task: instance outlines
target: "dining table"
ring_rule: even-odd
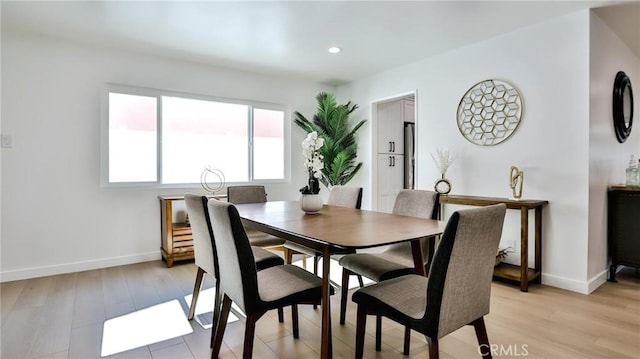
[[[245,227],[255,229],[294,242],[322,253],[322,301],[321,358],[332,358],[332,348],[330,306],[330,265],[326,265],[333,253],[343,253],[347,250],[355,250],[382,246],[404,242],[410,242],[417,275],[426,275],[421,239],[429,239],[430,248],[434,247],[435,237],[444,231],[445,222],[437,220],[398,215],[373,211],[334,206],[324,205],[321,210],[313,214],[307,214],[301,210],[299,201],[269,201],[260,203],[235,204]]]

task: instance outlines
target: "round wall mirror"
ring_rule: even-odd
[[[621,143],[625,142],[628,136],[630,135],[633,122],[633,94],[630,80],[626,74],[622,71],[618,71],[614,82],[612,108],[613,112],[613,124],[617,140]]]

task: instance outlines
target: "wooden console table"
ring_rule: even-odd
[[[521,215],[520,258],[520,266],[502,263],[494,269],[494,278],[504,279],[505,280],[519,282],[521,291],[528,292],[528,287],[530,282],[541,283],[541,249],[542,215],[542,208],[549,202],[542,200],[517,200],[505,198],[482,197],[476,196],[452,195],[440,195],[440,201],[441,205],[448,204],[479,206],[484,206],[502,203],[506,204],[507,209],[513,209],[520,210]],[[529,228],[529,210],[535,210],[534,238],[535,252],[534,268],[528,268]]]
[[[194,255],[192,233],[190,224],[182,222],[173,223],[173,210],[172,206],[174,201],[183,201],[185,196],[158,196],[160,201],[161,217],[161,251],[162,257],[166,262],[168,268],[172,267],[174,261],[194,259]],[[214,198],[221,199],[226,198],[226,195],[208,195],[209,198]]]

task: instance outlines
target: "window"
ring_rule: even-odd
[[[281,106],[235,101],[230,101],[156,91],[135,89],[109,89],[108,94],[108,131],[107,170],[109,183],[146,183],[168,185],[199,183],[202,171],[207,166],[221,170],[227,182],[238,183],[255,181],[284,180],[286,171],[285,162],[285,116]]]

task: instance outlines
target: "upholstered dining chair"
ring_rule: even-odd
[[[338,185],[332,187],[329,194],[327,205],[360,209],[362,200],[363,187],[347,186],[342,186]],[[285,263],[291,264],[293,254],[301,254],[313,256],[314,262],[313,273],[318,275],[318,264],[322,254],[311,249],[290,241],[286,241],[284,244]],[[359,276],[360,283],[362,283],[362,278]],[[351,253],[354,251],[348,251],[344,253]],[[302,265],[306,267],[306,262]]]
[[[221,290],[224,295],[220,316],[215,332],[212,359],[218,356],[232,302],[236,303],[246,315],[243,358],[251,358],[252,354],[256,321],[269,310],[290,305],[292,306],[292,326],[294,339],[299,337],[298,316],[297,304],[319,304],[322,296],[322,279],[296,266],[290,265],[276,266],[257,271],[249,241],[236,208],[233,204],[209,199],[208,206],[215,245],[218,254]]]
[[[218,264],[216,260],[216,250],[213,242],[207,205],[208,199],[206,196],[201,196],[188,193],[184,195],[186,208],[190,218],[193,240],[195,263],[197,267],[197,271],[188,318],[190,320],[194,319],[196,305],[205,274],[209,274],[215,278],[215,289],[216,297],[214,302],[213,315],[214,330],[216,321],[219,316],[221,302],[219,274]],[[265,249],[258,247],[251,247],[256,262],[256,266],[258,270],[284,264],[283,259],[277,255]],[[280,323],[283,321],[283,315],[282,308],[278,310]],[[214,336],[212,330],[212,344]]]
[[[345,324],[349,277],[353,275],[363,276],[377,282],[416,272],[410,243],[401,243],[388,246],[381,253],[360,253],[348,254],[339,259],[339,263],[343,267],[341,293],[340,318],[340,324]],[[412,190],[406,189],[399,192],[394,203],[392,214],[434,219],[437,217],[439,202],[439,194],[433,191],[423,190]],[[379,316],[376,321],[376,349],[380,351],[381,343],[381,320]],[[429,250],[428,241],[422,240],[423,257],[427,260],[429,256]],[[405,332],[405,341],[404,354],[409,356],[409,328]]]
[[[242,186],[227,186],[227,201],[234,204],[255,203],[262,203],[267,201],[267,194],[264,186],[260,185],[246,185]],[[252,246],[256,246],[273,249],[274,250],[284,251],[283,245],[286,241],[284,239],[253,229],[247,229],[246,231]]]
[[[426,336],[429,347],[429,358],[435,359],[439,358],[438,340],[465,325],[473,325],[475,330],[481,356],[491,358],[490,347],[483,317],[489,313],[491,284],[496,252],[500,241],[506,209],[504,203],[484,207],[455,211],[449,219],[433,258],[428,277],[412,274],[391,279],[357,290],[351,298],[357,305],[356,346],[356,358],[362,358],[363,354],[366,315],[381,315],[419,332]]]

